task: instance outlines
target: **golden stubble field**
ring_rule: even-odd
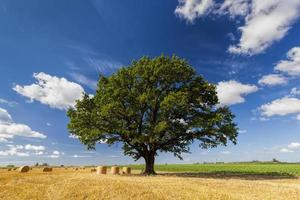
[[[54,168],[52,172],[43,173],[41,169],[35,168],[27,173],[19,173],[15,171],[0,170],[0,199],[16,200],[23,199],[47,199],[52,200],[65,199],[112,199],[116,200],[121,199],[141,199],[145,200],[162,199],[198,199],[221,200],[238,199],[236,200],[265,199],[274,200],[279,199],[286,200],[300,199],[300,178],[284,179],[277,179],[262,177],[255,179],[250,179],[246,177],[190,177],[170,175],[146,176],[138,175],[136,171],[131,175],[98,175],[90,172],[90,169],[80,169],[76,171],[70,167],[67,171],[63,168]]]

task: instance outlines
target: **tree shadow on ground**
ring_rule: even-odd
[[[221,171],[216,172],[175,172],[162,172],[158,173],[158,175],[165,176],[182,177],[199,178],[204,178],[225,179],[235,179],[254,180],[260,180],[289,179],[297,179],[298,177],[292,174],[288,173],[273,172],[259,173],[236,172]]]

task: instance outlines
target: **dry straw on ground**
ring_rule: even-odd
[[[115,166],[112,166],[110,170],[110,173],[113,174],[119,174],[119,167]]]
[[[23,173],[27,172],[31,169],[27,166],[21,166],[18,170],[18,172]]]
[[[131,168],[129,167],[123,167],[122,172],[124,174],[131,174]]]
[[[83,171],[79,172],[55,168],[51,176],[38,170],[34,170],[29,173],[13,173],[6,170],[0,170],[0,200],[14,200],[33,199],[42,200],[46,199],[57,200],[67,200],[71,199],[82,200],[106,200],[110,199],[119,200],[171,200],[178,199],[187,200],[191,199],[204,200],[300,200],[300,179],[296,178],[289,178],[275,179],[263,177],[254,180],[250,180],[242,177],[238,178],[232,178],[212,177],[208,178],[202,177],[188,177],[164,175],[165,176],[147,176],[137,175],[140,171],[132,171],[133,176],[116,176],[112,175],[98,176]]]
[[[97,170],[97,174],[106,174],[107,172],[107,167],[105,166],[98,166],[96,172]]]

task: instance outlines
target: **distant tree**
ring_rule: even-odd
[[[82,100],[77,101],[75,108],[69,109],[67,114],[70,119],[68,126],[69,131],[78,137],[81,142],[86,145],[88,149],[95,149],[95,144],[105,142],[110,145],[118,142],[123,144],[124,154],[131,156],[136,160],[144,158],[146,164],[144,174],[155,174],[154,168],[155,158],[158,152],[170,152],[182,160],[181,154],[189,152],[189,145],[198,139],[201,148],[209,148],[227,144],[228,140],[236,144],[237,130],[236,124],[233,122],[234,116],[227,107],[219,107],[215,85],[209,83],[201,76],[197,75],[195,71],[186,61],[175,56],[171,57],[160,56],[153,59],[146,57],[132,63],[129,67],[123,68],[109,77],[100,76],[97,90],[94,96],[85,94]]]
[[[281,162],[275,158],[274,159],[273,157],[272,162],[277,163]]]
[[[40,166],[49,166],[49,164],[48,163],[44,163]]]
[[[8,165],[5,167],[10,168],[14,168],[16,166],[12,165]]]
[[[33,166],[37,166],[35,167],[39,166],[39,163],[38,162]]]

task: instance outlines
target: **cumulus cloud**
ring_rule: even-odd
[[[0,152],[0,156],[16,156],[25,157],[29,156],[29,153],[27,152],[23,152],[24,146],[20,145],[7,145],[8,149],[4,150],[1,150]]]
[[[34,131],[28,126],[24,124],[20,124],[13,122],[11,115],[5,109],[1,108],[0,109],[0,138],[8,139],[9,138],[13,138],[14,136],[18,136],[36,138],[46,138],[46,135],[36,131]]]
[[[294,151],[286,148],[282,148],[281,147],[280,152],[285,153],[293,153]]]
[[[287,60],[283,60],[278,63],[275,67],[275,70],[277,70],[288,74],[294,76],[300,76],[300,47],[295,47],[291,49],[290,49],[287,54]]]
[[[217,89],[216,89],[219,101],[221,105],[231,105],[241,103],[243,103],[245,100],[244,96],[257,91],[258,89],[255,85],[245,84],[243,84],[234,80],[229,80],[231,81],[223,81],[218,83],[217,85]]]
[[[290,93],[292,94],[290,95],[300,95],[300,90],[296,88],[292,88]]]
[[[0,108],[0,123],[8,123],[12,122],[12,117],[11,116],[7,111],[7,110]]]
[[[264,85],[273,86],[278,85],[282,85],[287,83],[287,78],[284,77],[284,76],[277,74],[268,74],[270,75],[266,75],[261,78],[258,82],[259,84]]]
[[[300,150],[300,143],[294,142],[290,143],[288,146],[288,148],[293,149],[295,149]]]
[[[285,153],[292,153],[296,151],[300,150],[300,143],[296,142],[292,142],[285,147],[280,149],[280,152]]]
[[[234,18],[238,16],[246,16],[249,12],[249,0],[225,0],[219,7],[215,12],[217,14],[223,15],[227,14],[231,17],[229,18]]]
[[[269,103],[265,104],[260,107],[261,112],[262,110],[262,115],[268,117],[279,115],[277,116],[287,116],[285,115],[300,113],[300,99],[292,97],[282,97],[284,98],[277,99]]]
[[[24,145],[26,146],[20,145],[7,145],[8,149],[0,151],[0,156],[16,156],[25,157],[29,156],[33,153],[35,155],[43,155],[45,148],[44,146],[37,146],[29,144]]]
[[[75,105],[75,101],[82,98],[84,90],[79,84],[72,82],[68,81],[67,79],[49,75],[45,73],[41,72],[42,73],[34,73],[33,77],[38,81],[30,85],[26,85],[22,86],[17,84],[13,89],[18,93],[30,99],[31,102],[35,100],[54,108],[65,110]]]
[[[9,142],[7,139],[3,138],[0,137],[0,143],[5,143]]]
[[[267,48],[275,42],[281,40],[286,35],[293,24],[300,14],[300,0],[270,0],[266,1],[258,0],[225,0],[221,1],[207,0],[179,0],[179,4],[175,10],[175,14],[182,18],[186,19],[188,22],[192,22],[197,18],[208,15],[215,15],[220,16],[227,15],[231,18],[241,17],[244,18],[244,24],[237,29],[242,33],[238,43],[229,47],[229,52],[235,54],[241,54],[252,55],[262,53]]]
[[[91,157],[93,156],[85,155],[78,155],[76,154],[71,157],[76,158],[84,158]]]
[[[59,155],[63,155],[58,151],[56,150],[55,149],[49,157],[52,158],[58,158],[61,156]]]
[[[212,0],[179,0],[179,4],[176,8],[175,10],[175,14],[182,18],[186,19],[189,22],[193,22],[195,18],[202,16],[209,13],[209,11],[213,8],[214,4],[214,1]]]
[[[25,150],[40,151],[44,151],[45,149],[45,147],[40,145],[41,146],[30,145],[32,144],[27,144],[26,146],[25,144],[25,148],[24,146]]]
[[[299,113],[296,117],[297,120],[300,121],[300,115]]]
[[[229,47],[229,52],[237,54],[245,54],[252,55],[264,52],[265,49],[275,42],[281,40],[285,36],[295,20],[299,17],[300,9],[300,0],[272,0],[266,1],[256,0],[252,0],[251,7],[249,14],[245,17],[245,25],[238,28],[241,32],[241,37],[239,43],[236,45]]]

